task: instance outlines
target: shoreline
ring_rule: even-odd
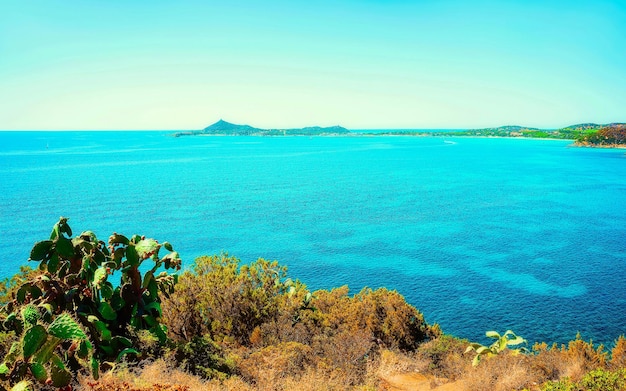
[[[297,134],[272,135],[262,134],[251,134],[247,135],[235,134],[174,134],[175,138],[186,136],[215,137],[267,137],[271,138],[290,137],[306,137],[311,138],[316,137],[343,138],[360,137],[367,137],[371,138],[378,137],[409,137],[432,138],[457,138],[480,139],[508,139],[525,140],[548,141],[567,141],[572,142],[566,147],[587,148],[615,149],[626,150],[626,144],[599,144],[595,145],[591,144],[580,144],[574,139],[565,138],[539,137],[503,136],[491,136],[487,135],[483,136],[473,135],[452,135],[448,136],[444,134],[438,134],[434,135],[421,133],[419,134],[405,134],[399,133],[395,134],[383,133],[379,134],[373,133],[351,133],[349,134],[319,134],[315,135]]]
[[[583,144],[575,142],[572,146],[574,147],[587,148],[592,148],[611,149],[626,149],[626,144],[591,144],[585,143]]]

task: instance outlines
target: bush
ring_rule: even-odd
[[[463,356],[467,346],[468,341],[448,335],[442,335],[421,345],[417,351],[417,356],[428,363],[428,372],[436,376],[451,379],[456,379],[469,369],[470,364],[468,360]]]
[[[626,371],[622,369],[618,371],[613,372],[602,369],[596,369],[586,374],[580,382],[582,389],[589,391],[621,391],[626,389]]]
[[[260,259],[248,265],[239,266],[239,259],[223,254],[218,256],[200,257],[194,263],[193,272],[184,272],[175,288],[176,294],[163,302],[163,318],[173,338],[177,340],[189,340],[192,336],[207,335],[214,341],[232,343],[242,346],[251,346],[250,337],[254,329],[271,319],[276,318],[280,310],[279,305],[280,297],[286,293],[289,286],[285,281],[286,269],[273,262]]]

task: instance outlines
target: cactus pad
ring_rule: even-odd
[[[24,358],[28,358],[34,354],[42,345],[47,339],[48,335],[44,327],[40,325],[35,325],[28,329],[25,333],[23,339],[23,352]]]
[[[57,355],[53,355],[52,359],[50,375],[52,382],[53,387],[63,387],[68,385],[72,380],[72,375],[65,366],[61,359]]]
[[[63,313],[56,318],[48,327],[48,332],[52,335],[58,338],[65,339],[83,339],[87,337],[87,336],[79,324],[67,313]]]
[[[37,308],[33,305],[28,305],[24,306],[21,311],[21,314],[23,319],[25,323],[31,325],[35,325],[39,319],[40,318],[40,314]]]
[[[32,385],[29,381],[23,380],[14,385],[11,389],[11,391],[33,391],[34,389]]]
[[[48,374],[45,368],[42,364],[35,362],[30,364],[30,370],[33,375],[39,382],[43,383],[47,380],[48,376]]]

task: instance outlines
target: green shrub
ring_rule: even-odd
[[[568,379],[564,379],[559,381],[549,381],[542,385],[541,391],[577,391],[576,385]]]
[[[580,382],[582,389],[589,391],[622,391],[626,389],[626,370],[622,369],[622,370],[612,372],[602,369],[596,369],[586,374]]]
[[[490,357],[498,354],[506,350],[509,350],[515,354],[522,352],[526,349],[522,348],[514,349],[509,349],[509,347],[527,343],[526,340],[518,336],[512,330],[508,330],[503,334],[501,335],[495,331],[487,331],[486,336],[496,340],[489,346],[485,346],[478,343],[472,343],[467,347],[466,352],[475,351],[476,353],[472,363],[473,366],[477,366],[479,363],[482,356]]]
[[[250,337],[254,329],[271,319],[276,318],[280,311],[281,297],[287,294],[290,284],[286,279],[286,268],[272,262],[260,259],[248,265],[239,265],[239,259],[224,254],[217,256],[196,258],[192,272],[184,272],[175,288],[176,294],[163,302],[164,320],[173,338],[180,341],[189,340],[192,336],[207,335],[213,340],[219,342],[233,342],[242,346],[251,346]]]

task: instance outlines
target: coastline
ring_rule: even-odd
[[[587,148],[592,148],[611,149],[626,149],[626,144],[597,144],[581,143],[575,142],[571,145],[574,147]]]

